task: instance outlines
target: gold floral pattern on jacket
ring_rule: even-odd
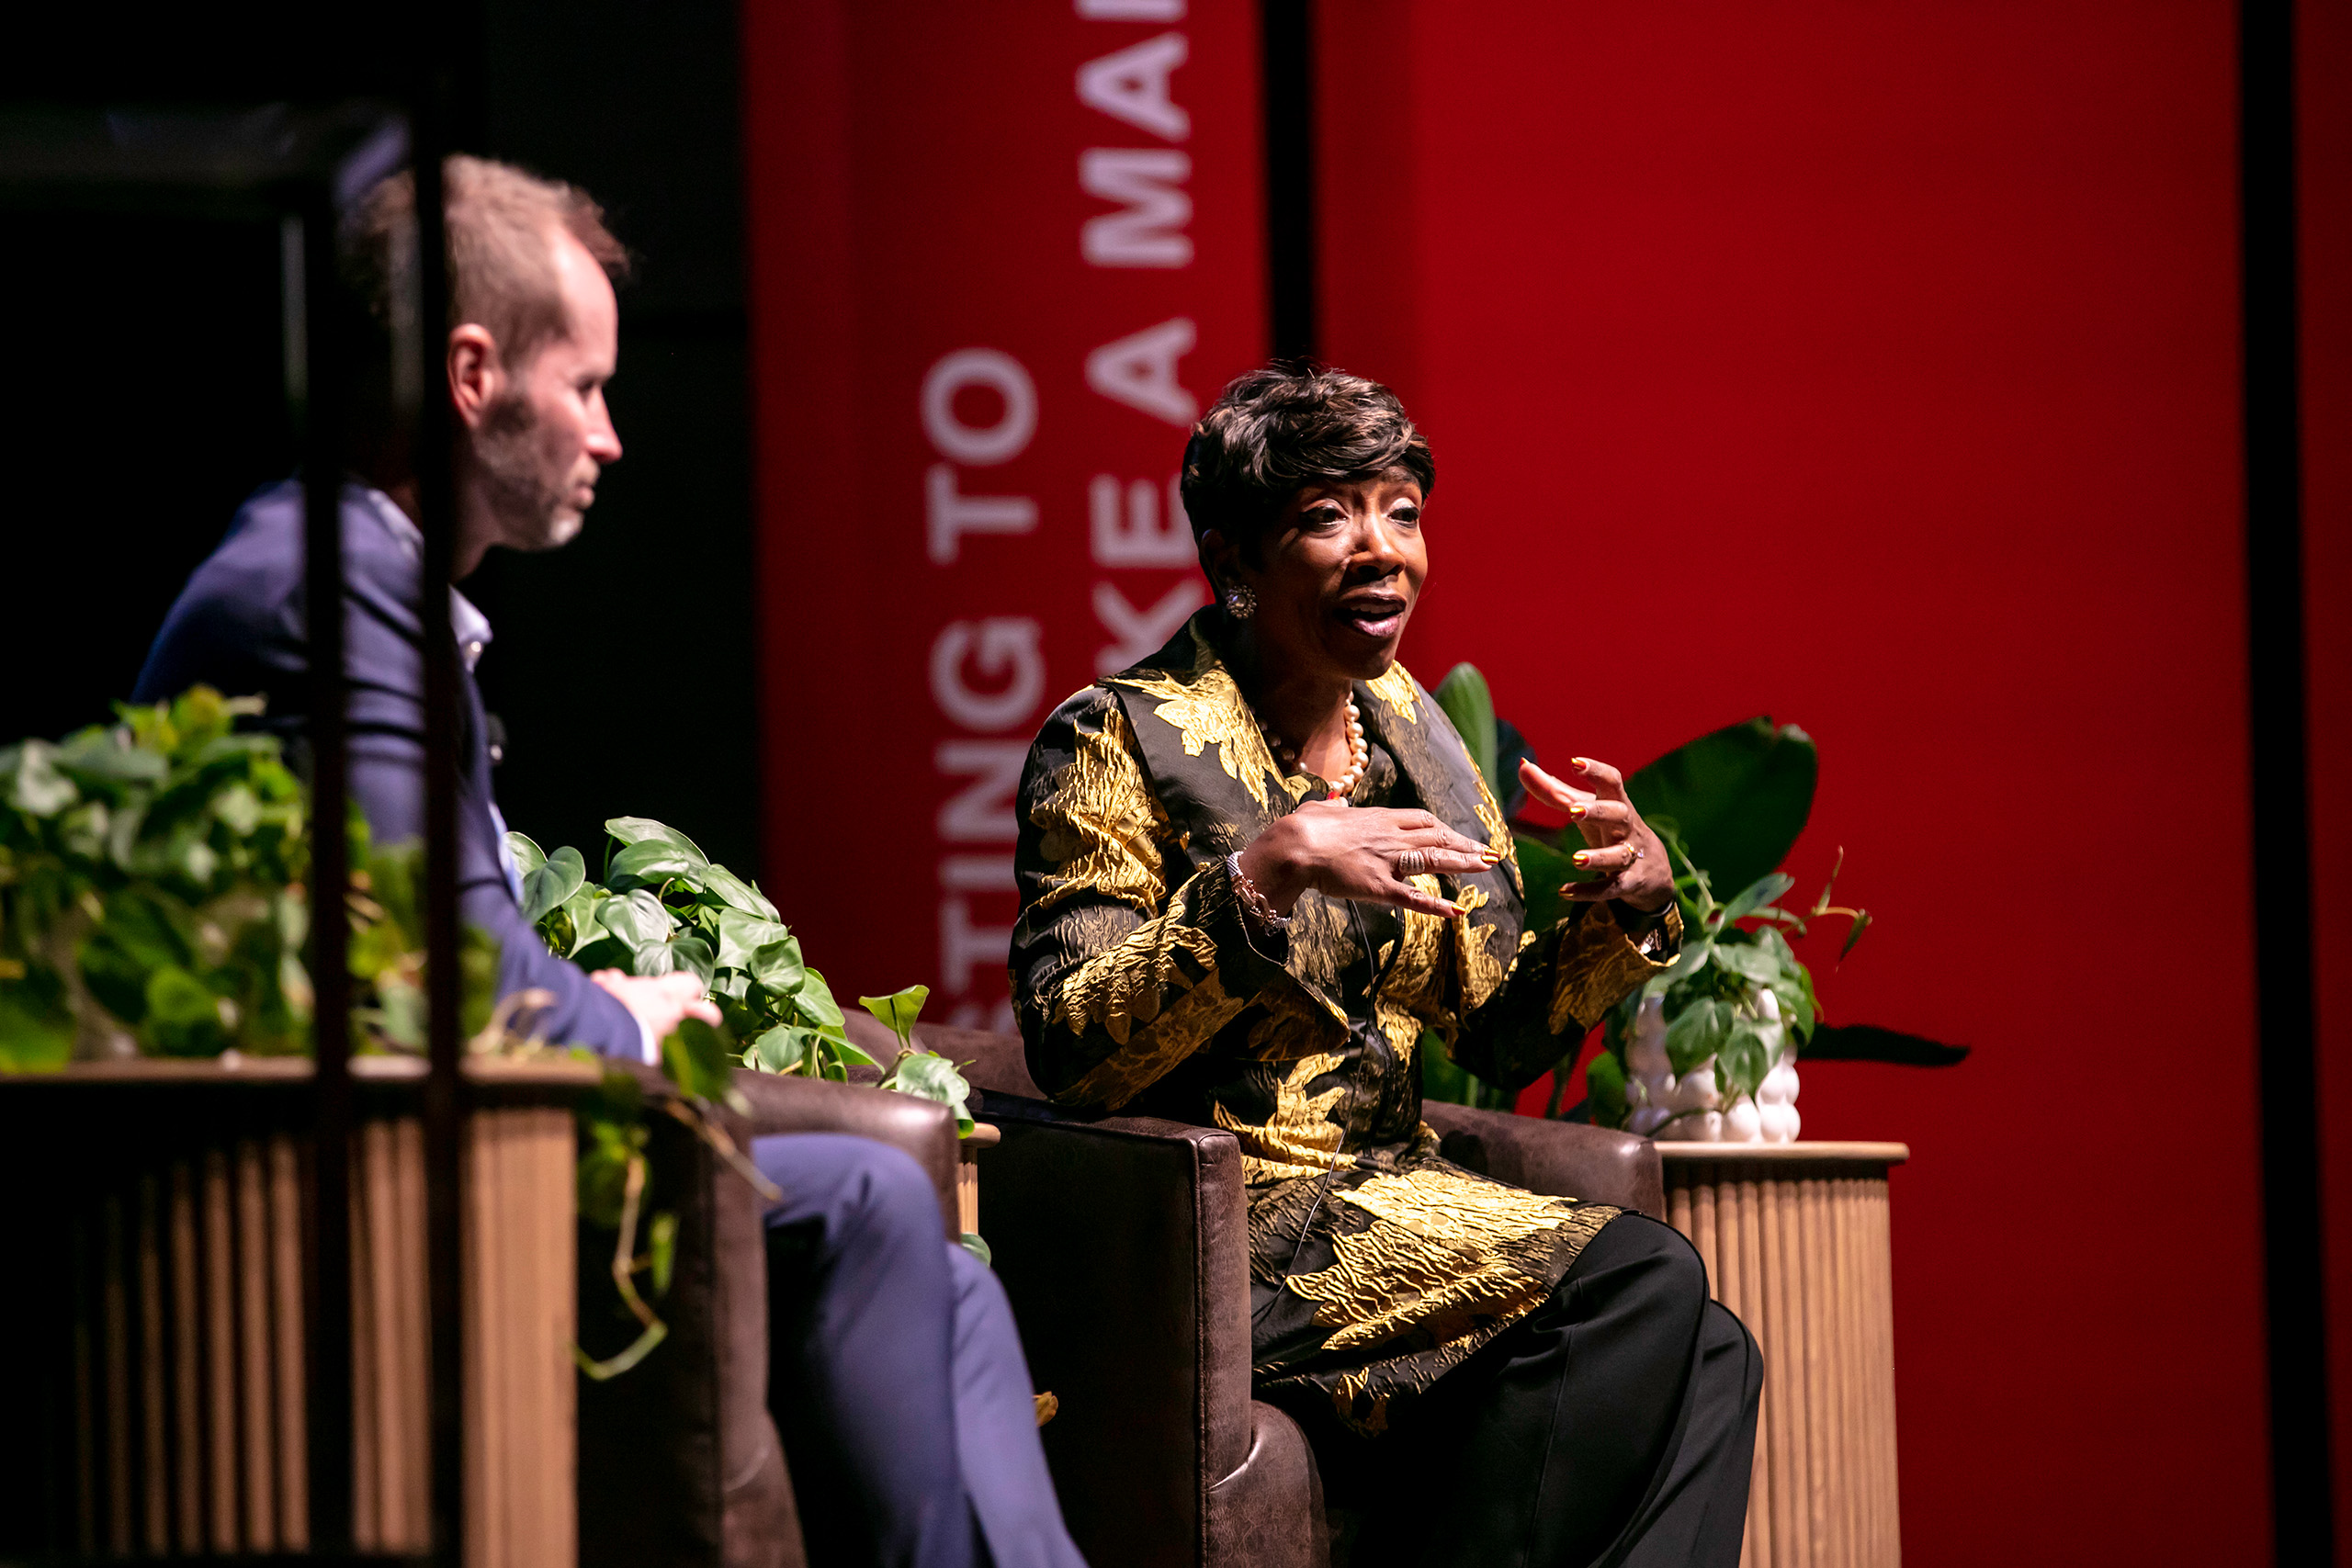
[[[1546,1297],[1614,1209],[1522,1192],[1447,1162],[1421,1115],[1421,1053],[1437,1048],[1486,1079],[1516,1089],[1566,1058],[1593,1023],[1675,955],[1645,956],[1607,907],[1577,904],[1552,928],[1528,931],[1509,829],[1449,721],[1400,665],[1355,691],[1371,756],[1357,804],[1420,808],[1505,856],[1485,872],[1414,879],[1462,912],[1450,919],[1303,896],[1286,936],[1259,930],[1242,912],[1227,859],[1309,793],[1304,775],[1283,776],[1215,642],[1216,612],[1204,612],[1156,655],[1063,703],[1038,734],[1022,780],[1016,870],[1022,898],[1010,962],[1033,1077],[1058,1105],[1078,1112],[1127,1111],[1229,1130],[1239,1143],[1250,1199],[1254,1362],[1261,1388],[1313,1387],[1366,1433]]]
[[[1145,672],[1139,670],[1113,678],[1113,683],[1155,703],[1151,716],[1181,735],[1185,754],[1200,758],[1210,746],[1217,748],[1217,760],[1226,775],[1243,785],[1262,812],[1269,805],[1268,779],[1281,777],[1257,720],[1232,677],[1204,639],[1198,642],[1188,668]]]

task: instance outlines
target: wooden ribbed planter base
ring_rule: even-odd
[[[310,1070],[307,1061],[133,1062],[0,1081],[9,1233],[44,1287],[1,1306],[10,1342],[39,1356],[0,1374],[0,1405],[27,1416],[17,1437],[33,1468],[0,1483],[0,1555],[147,1556],[304,1551],[311,1544],[306,1410]],[[463,1151],[467,1562],[478,1568],[569,1568],[576,1561],[574,1134],[570,1101],[596,1072],[569,1063],[469,1068],[477,1100]],[[360,1123],[352,1154],[355,1528],[361,1551],[423,1551],[429,1542],[424,1158],[414,1063],[368,1058],[354,1065]]]
[[[1894,1568],[1901,1556],[1896,1461],[1887,1170],[1908,1157],[1903,1144],[1824,1143],[1758,1145],[1662,1143],[1669,1222],[1691,1239],[1706,1263],[1716,1297],[1740,1317],[1763,1349],[1766,1369],[1743,1562],[1747,1568]]]

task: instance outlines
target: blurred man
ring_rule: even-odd
[[[968,1253],[944,1239],[929,1179],[899,1151],[859,1138],[807,1135],[756,1139],[752,1154],[786,1196],[770,1213],[780,1417],[812,1561],[952,1568],[980,1562],[1078,1568],[1037,1445],[1027,1371],[1001,1286]],[[548,550],[578,535],[603,468],[623,453],[602,395],[617,365],[617,308],[612,282],[628,259],[584,193],[500,164],[459,156],[445,166],[452,311],[442,364],[455,430],[456,578],[468,577],[491,547]],[[395,414],[391,321],[415,291],[413,182],[401,175],[372,191],[346,227],[345,270],[373,327],[374,369],[363,388],[359,473],[342,489],[352,789],[379,842],[423,832],[424,682],[420,534],[412,429]],[[485,717],[471,671],[492,629],[452,585],[452,621],[464,667],[458,872],[463,917],[500,941],[502,995],[538,987],[554,998],[530,1026],[541,1035],[650,1062],[684,1017],[718,1018],[691,973],[641,979],[609,970],[591,976],[551,954],[525,920],[492,789]],[[204,681],[231,694],[266,694],[273,726],[299,734],[307,694],[302,488],[288,481],[253,496],[174,606],[141,675],[138,701],[157,701]],[[659,741],[639,715],[630,732]]]
[[[556,547],[578,534],[603,466],[622,455],[602,393],[617,363],[617,308],[607,271],[625,268],[626,254],[583,195],[490,163],[458,159],[447,175],[454,325],[447,335],[447,393],[456,418],[457,578],[469,577],[493,544],[526,551]],[[368,315],[356,461],[364,475],[343,487],[351,788],[379,843],[423,836],[424,673],[418,583],[422,549],[410,423],[394,415],[391,313],[414,294],[410,185],[379,186],[353,219],[346,236],[346,269]],[[196,572],[164,624],[138,683],[137,701],[164,700],[201,680],[232,694],[266,693],[269,726],[292,739],[307,724],[307,637],[303,613],[303,487],[291,480],[259,491],[239,513],[220,547]],[[537,987],[554,998],[532,1026],[547,1036],[651,1062],[656,1045],[689,1011],[716,1020],[691,974],[642,979],[610,971],[592,978],[548,951],[522,919],[491,784],[484,712],[470,671],[492,637],[487,619],[452,588],[452,619],[464,664],[458,882],[463,917],[500,942],[502,994]]]

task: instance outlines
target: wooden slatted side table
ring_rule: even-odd
[[[1778,1145],[1661,1143],[1669,1223],[1691,1239],[1707,1266],[1715,1296],[1742,1319],[1763,1350],[1766,1367],[1743,1560],[1746,1568],[1894,1568],[1900,1559],[1892,1322],[1888,1170],[1909,1158],[1906,1145],[1893,1143],[1804,1142]]]
[[[19,1420],[49,1470],[0,1486],[10,1509],[0,1547],[84,1557],[254,1556],[308,1550],[306,1341],[311,1062],[305,1058],[86,1063],[58,1073],[0,1077],[0,1181],[16,1245],[38,1268],[38,1283],[0,1300],[0,1337],[24,1350],[0,1377],[0,1407]],[[582,1063],[474,1061],[466,1064],[475,1103],[462,1152],[465,1344],[466,1562],[472,1568],[569,1568],[575,1561],[575,1137],[571,1103],[599,1071]],[[356,1060],[351,1212],[356,1531],[363,1551],[419,1553],[428,1546],[428,1382],[421,1061],[368,1056]]]

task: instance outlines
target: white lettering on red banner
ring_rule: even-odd
[[[1207,600],[1176,479],[1185,436],[1215,386],[1262,358],[1265,318],[1256,6],[1242,0],[1074,0],[1063,8],[941,6],[933,0],[778,0],[746,16],[762,477],[769,880],[842,995],[931,981],[933,1021],[1007,1030],[1021,771],[1038,725],[1069,692],[1151,655]]]

